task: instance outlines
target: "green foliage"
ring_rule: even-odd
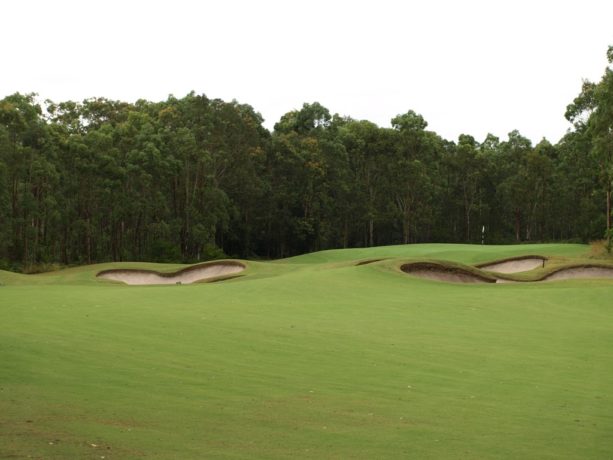
[[[154,262],[174,262],[182,259],[179,247],[171,242],[169,237],[168,239],[160,239],[152,241],[147,260]]]
[[[199,259],[204,261],[224,259],[228,257],[220,248],[213,244],[209,243],[209,244],[204,245]]]
[[[613,228],[611,206],[613,183],[613,70],[607,67],[601,80],[597,83],[587,81],[583,83],[581,94],[567,107],[566,117],[575,124],[576,130],[588,139],[590,144],[590,152],[598,166],[599,180],[606,194],[606,232],[608,239]],[[608,63],[613,63],[613,47],[609,46],[607,54]]]
[[[35,274],[52,272],[57,271],[63,268],[61,264],[55,263],[36,263],[23,268],[21,271],[25,274]]]
[[[132,104],[103,98],[40,104],[34,94],[16,94],[0,99],[0,258],[20,267],[57,262],[64,264],[130,260],[197,261],[206,253],[256,257],[283,257],[322,249],[436,241],[479,242],[485,226],[486,243],[569,240],[587,241],[601,237],[602,228],[610,228],[610,212],[603,215],[602,204],[610,196],[613,179],[613,72],[608,67],[600,83],[585,82],[580,95],[568,107],[566,115],[576,127],[554,146],[544,139],[535,146],[517,131],[511,131],[505,140],[489,135],[482,142],[465,133],[455,143],[427,130],[428,122],[412,109],[391,119],[392,129],[333,114],[316,101],[282,115],[271,134],[262,125],[263,119],[251,106],[234,101],[226,102],[191,93],[180,99],[173,96],[162,102],[140,100]]]

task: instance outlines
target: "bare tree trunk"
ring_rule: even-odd
[[[40,223],[40,219],[36,218],[32,218],[32,226],[34,235],[33,248],[32,253],[33,257],[32,258],[33,262],[37,262],[39,249],[39,241]]]
[[[88,217],[86,221],[86,241],[87,263],[90,264],[92,260],[91,255],[91,233],[90,218]]]
[[[410,238],[410,226],[412,207],[412,203],[411,199],[406,197],[398,196],[396,199],[396,203],[401,214],[402,225],[403,235],[403,243],[408,245]]]
[[[465,233],[466,243],[470,242],[470,215],[472,206],[471,199],[469,199],[469,195],[467,190],[467,186],[465,183],[463,186],[464,209],[465,215]]]
[[[546,205],[548,196],[546,185],[543,189],[543,202],[541,208],[541,224],[540,239],[544,241],[544,236],[546,233],[547,227],[548,225],[547,220],[548,222],[547,215],[547,209]]]
[[[610,247],[611,245],[611,219],[612,221],[611,214],[611,183],[609,180],[607,190],[607,211],[606,209],[607,215],[607,246]]]
[[[410,219],[409,215],[405,215],[403,219],[403,241],[404,245],[409,243],[410,235]]]
[[[520,209],[516,208],[515,211],[515,231],[516,241],[519,242],[520,240],[521,220],[521,214]]]
[[[23,243],[23,261],[24,267],[29,267],[30,263],[29,262],[29,240],[27,236],[27,228],[24,227],[23,236],[24,234]]]
[[[110,223],[109,226],[109,230],[111,233],[111,238],[110,242],[111,246],[111,254],[112,260],[113,262],[117,261],[117,240],[118,236],[117,233],[117,228],[116,226],[110,217],[109,218]]]
[[[123,250],[122,252],[125,230],[125,222],[123,219],[121,222],[119,240],[119,246],[118,244],[119,250],[119,261],[123,261]]]
[[[67,265],[69,261],[68,254],[68,226],[64,223],[63,230],[63,235],[61,247],[62,256],[62,260],[65,265]]]
[[[537,200],[536,199],[531,209],[530,216],[529,220],[526,225],[526,240],[529,241],[532,239],[532,233],[533,229],[537,227],[536,218],[537,210],[539,201]]]

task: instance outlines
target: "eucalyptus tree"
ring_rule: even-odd
[[[108,167],[115,168],[121,183],[121,193],[115,205],[119,207],[114,218],[110,220],[112,240],[118,240],[112,244],[119,247],[122,254],[128,253],[133,258],[140,259],[151,254],[152,246],[156,245],[159,239],[169,237],[165,223],[169,212],[168,187],[172,165],[172,157],[164,155],[164,142],[157,119],[148,113],[147,103],[139,101],[135,110],[130,110],[125,119],[115,126],[113,138],[113,148],[115,163],[112,158],[105,159]],[[103,188],[107,194],[113,195],[113,181],[104,182]],[[105,174],[110,180],[114,174]],[[126,224],[130,231],[125,231]]]
[[[532,147],[531,141],[523,136],[517,131],[512,131],[507,141],[503,142],[499,145],[500,152],[494,157],[496,161],[497,198],[503,211],[501,221],[507,229],[513,228],[514,237],[516,241],[526,240],[543,239],[546,231],[547,223],[552,214],[552,197],[551,190],[555,189],[554,183],[555,177],[554,161],[557,155],[556,149],[544,138],[536,147]]]
[[[360,121],[348,120],[339,131],[339,135],[347,153],[349,165],[349,189],[353,198],[347,201],[343,221],[344,234],[343,243],[344,248],[349,240],[350,227],[357,225],[363,228],[359,233],[366,234],[366,238],[361,238],[357,240],[368,246],[375,246],[375,225],[383,220],[386,197],[385,185],[387,176],[386,164],[390,161],[393,148],[392,134],[391,130],[379,127],[373,123],[365,120]]]
[[[602,212],[601,203],[606,202],[606,192],[602,186],[600,168],[596,155],[585,154],[592,151],[591,137],[586,133],[586,127],[582,126],[573,131],[567,133],[556,146],[558,156],[555,162],[556,173],[558,180],[556,184],[555,214],[558,220],[557,229],[551,238],[560,239],[578,238],[582,241],[587,241],[598,238],[602,238],[602,229],[606,227],[606,214]]]
[[[417,229],[419,217],[427,219],[432,212],[432,201],[434,197],[434,185],[433,180],[438,174],[437,168],[441,147],[441,139],[434,133],[425,130],[427,123],[422,116],[411,110],[405,114],[399,115],[392,119],[392,123],[395,133],[395,147],[393,160],[388,163],[388,176],[391,196],[393,196],[394,207],[400,223],[402,240],[405,244],[418,239],[420,235],[412,235],[411,229]]]
[[[264,118],[249,105],[241,104],[236,101],[226,102],[219,100],[211,100],[212,120],[210,134],[205,146],[211,154],[214,186],[227,197],[225,208],[218,211],[217,228],[215,244],[232,254],[238,254],[246,257],[255,254],[255,237],[259,227],[264,225],[264,219],[259,212],[264,198],[265,186],[261,176],[270,139],[270,134],[262,125]]]
[[[451,182],[449,189],[449,199],[457,210],[461,212],[463,223],[463,240],[470,243],[472,236],[471,230],[474,225],[473,216],[480,208],[483,196],[482,178],[486,167],[486,163],[479,149],[479,143],[470,135],[463,134],[459,136],[457,145],[453,144],[444,150],[446,154],[443,159],[444,164],[447,171],[447,180]]]
[[[215,183],[215,166],[209,146],[214,117],[210,100],[204,95],[197,95],[193,92],[181,99],[171,97],[159,107],[158,117],[161,127],[163,155],[168,163],[168,168],[173,173],[169,175],[172,216],[171,232],[178,235],[181,255],[184,260],[198,259],[203,249],[214,242],[216,230],[220,218],[225,218],[227,203],[227,197]]]
[[[525,165],[526,157],[532,149],[531,141],[523,136],[516,129],[508,134],[508,140],[501,143],[498,153],[495,158],[498,178],[497,191],[497,199],[501,205],[503,232],[512,228],[515,241],[518,242],[522,240],[522,231],[525,227],[527,195],[529,191],[527,180],[527,171]]]
[[[8,155],[10,148],[8,129],[4,126],[0,125],[0,222],[3,222],[0,226],[0,268],[9,268],[9,261],[7,255],[12,233],[12,222],[10,209],[9,180]]]
[[[553,216],[552,192],[555,188],[555,169],[554,162],[557,155],[557,150],[550,142],[543,138],[528,154],[525,160],[527,186],[526,223],[525,236],[526,240],[532,240],[536,238],[542,240],[546,238],[549,223]]]
[[[17,93],[0,100],[0,124],[5,134],[2,146],[5,168],[4,175],[9,187],[9,201],[12,236],[9,251],[11,259],[22,261],[24,266],[29,266],[43,256],[41,252],[41,241],[47,237],[47,225],[55,210],[54,189],[58,177],[55,165],[54,150],[48,147],[48,131],[42,115],[42,108],[35,100],[36,94],[21,95]]]
[[[611,206],[613,182],[613,69],[607,67],[603,76],[598,83],[584,81],[581,92],[573,102],[567,106],[566,116],[569,121],[573,122],[577,129],[585,129],[586,134],[591,138],[591,153],[598,161],[600,172],[600,179],[606,194],[606,235],[610,251],[611,245],[611,240],[613,236]],[[609,46],[607,56],[609,64],[613,64],[613,46]]]
[[[338,192],[343,186],[347,165],[345,149],[338,139],[338,120],[335,124],[328,110],[316,102],[311,104],[305,103],[301,109],[286,113],[275,126],[267,164],[267,179],[274,204],[270,217],[275,221],[269,224],[269,229],[279,237],[278,252],[285,255],[290,246],[302,252],[326,247],[334,237],[335,231],[330,221],[336,218],[336,210],[335,198],[341,198],[343,194]]]
[[[554,146],[544,140],[535,147],[515,130],[504,143],[490,134],[481,144],[468,134],[460,136],[457,143],[446,141],[430,130],[422,116],[412,111],[394,117],[391,129],[335,115],[316,101],[282,116],[271,134],[262,125],[262,117],[250,105],[213,99],[193,93],[161,102],[138,101],[134,104],[102,98],[61,102],[45,101],[46,114],[34,95],[15,94],[0,100],[0,259],[2,266],[25,267],[41,262],[60,261],[65,263],[125,260],[192,261],[225,255],[280,257],[318,249],[423,241],[475,241],[475,230],[487,225],[488,242],[579,238],[584,241],[597,236],[610,220],[612,165],[612,71],[608,68],[601,82],[585,84],[582,92],[566,112],[577,128]],[[608,202],[607,214],[598,212],[598,202]]]

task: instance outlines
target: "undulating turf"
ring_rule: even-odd
[[[413,245],[316,253],[275,262],[247,262],[246,276],[218,283],[175,286],[127,286],[94,278],[98,271],[127,264],[104,264],[33,276],[0,273],[0,458],[90,459],[309,458],[531,459],[610,458],[613,451],[613,281],[593,280],[495,285],[456,285],[412,278],[396,269],[403,260],[440,259],[469,264],[524,254],[554,255],[559,261],[584,260],[588,248],[580,245],[484,246],[450,245]],[[177,265],[130,264],[134,266],[174,271]],[[355,262],[372,258],[389,259],[355,267]]]

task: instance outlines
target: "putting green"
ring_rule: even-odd
[[[40,275],[0,274],[0,458],[183,458],[288,458],[534,458],[608,458],[613,450],[613,281],[588,279],[545,283],[457,284],[425,280],[406,275],[399,267],[414,261],[448,260],[456,264],[473,265],[521,255],[543,255],[553,267],[590,263],[585,245],[474,246],[460,245],[411,245],[316,253],[274,262],[246,262],[242,277],[219,282],[177,286],[129,286],[95,278],[101,270],[129,268],[173,272],[185,266],[152,264],[99,264]],[[540,276],[545,269],[539,268],[516,277]],[[386,259],[366,264],[356,264],[371,259]]]

